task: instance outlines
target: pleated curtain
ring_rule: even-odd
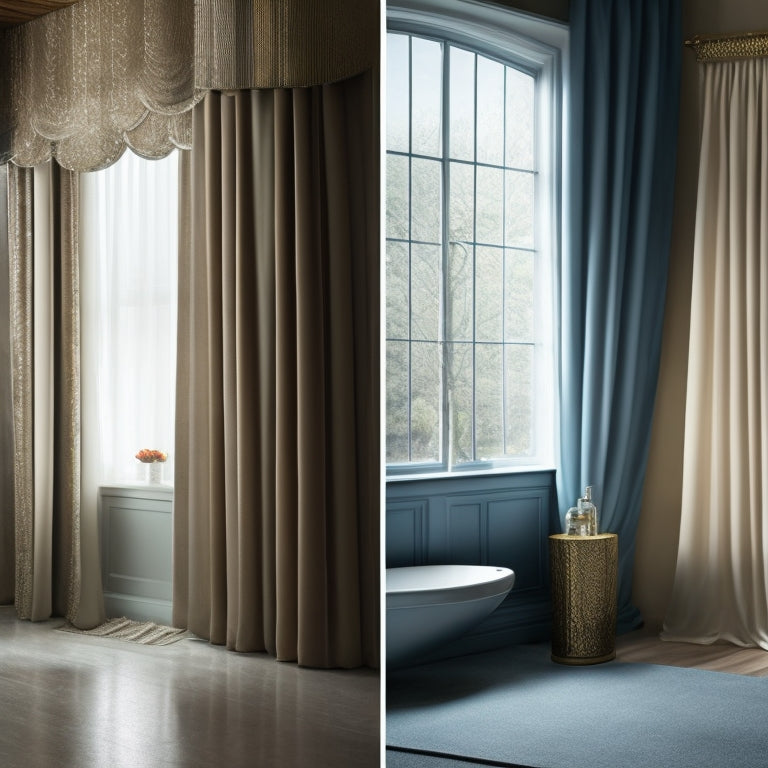
[[[192,149],[182,161],[174,551],[174,624],[237,651],[266,651],[280,659],[316,667],[379,666],[379,374],[378,149],[375,82],[370,72],[335,84],[307,88],[211,93],[194,110]]]
[[[91,627],[103,620],[98,554],[95,487],[84,490],[81,462],[80,309],[79,251],[78,242],[79,187],[77,174],[60,168],[54,161],[31,169],[8,166],[9,289],[11,385],[13,414],[14,552],[15,575],[14,602],[19,618],[38,620],[61,614],[78,627]]]
[[[632,571],[659,366],[673,205],[681,44],[679,0],[633,0],[621,4],[609,0],[572,0],[570,8],[570,111],[566,143],[564,243],[560,279],[560,366],[559,377],[560,449],[557,477],[560,520],[590,484],[599,509],[601,530],[619,534],[618,622],[620,631],[639,625],[641,617],[631,602]]]
[[[663,639],[705,643],[725,640],[741,645],[768,648],[768,389],[768,120],[768,58],[701,62],[701,140],[695,239],[685,427],[681,528],[673,592],[664,624]]]
[[[93,361],[83,360],[78,325],[96,286],[83,284],[86,300],[81,307],[77,244],[78,172],[105,168],[129,146],[144,157],[162,157],[175,146],[190,147],[192,106],[211,88],[229,90],[313,85],[312,89],[256,92],[224,97],[214,92],[199,116],[194,159],[185,160],[181,240],[179,283],[188,304],[180,303],[179,343],[174,616],[204,636],[241,650],[260,649],[313,666],[378,666],[379,393],[378,388],[378,93],[370,69],[378,62],[379,10],[376,0],[234,2],[228,1],[82,0],[76,5],[0,34],[0,157],[30,169],[9,166],[10,372],[0,388],[13,437],[4,447],[14,455],[13,492],[15,516],[3,515],[0,531],[0,598],[13,596],[20,616],[31,619],[60,613],[84,628],[103,619],[97,536],[96,483],[88,414],[79,407],[91,398]],[[223,97],[219,129],[199,118]],[[228,109],[240,103],[236,120]]]
[[[15,591],[15,521],[12,512],[14,505],[13,468],[13,418],[12,395],[12,370],[10,348],[10,333],[1,333],[0,338],[0,509],[7,511],[0,515],[0,604],[9,604],[13,602]],[[10,319],[9,304],[9,273],[7,173],[7,166],[0,164],[0,327],[9,328]]]

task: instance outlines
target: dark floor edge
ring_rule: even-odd
[[[477,765],[492,766],[499,768],[543,768],[540,766],[530,766],[502,761],[477,757],[468,756],[451,753],[390,745],[386,745],[386,751],[401,752],[432,757],[434,757],[477,764]]]

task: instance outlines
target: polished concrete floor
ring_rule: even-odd
[[[374,768],[380,764],[379,674],[370,670],[334,671],[306,669],[259,654],[237,654],[193,638],[167,646],[144,646],[111,639],[89,638],[56,630],[61,620],[33,624],[16,620],[12,607],[0,607],[0,767],[5,768],[198,768],[305,768]]]

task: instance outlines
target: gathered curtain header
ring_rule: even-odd
[[[705,62],[768,57],[768,32],[748,32],[746,33],[712,36],[696,36],[692,39],[686,41],[686,46],[693,49],[699,62]]]
[[[116,162],[127,146],[143,157],[159,159],[176,147],[189,148],[191,139],[191,109],[209,89],[231,90],[307,86],[344,79],[372,67],[378,58],[379,20],[378,0],[81,0],[76,4],[0,33],[0,163],[11,161],[22,166],[33,166],[54,158],[66,169],[81,171],[97,170]]]

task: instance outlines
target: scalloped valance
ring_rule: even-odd
[[[0,163],[11,161],[22,166],[38,165],[54,157],[65,168],[80,171],[95,170],[113,164],[128,146],[142,157],[165,157],[174,147],[188,148],[191,140],[190,110],[207,91],[306,86],[343,79],[374,66],[378,58],[379,14],[377,0],[84,0],[0,34]]]

